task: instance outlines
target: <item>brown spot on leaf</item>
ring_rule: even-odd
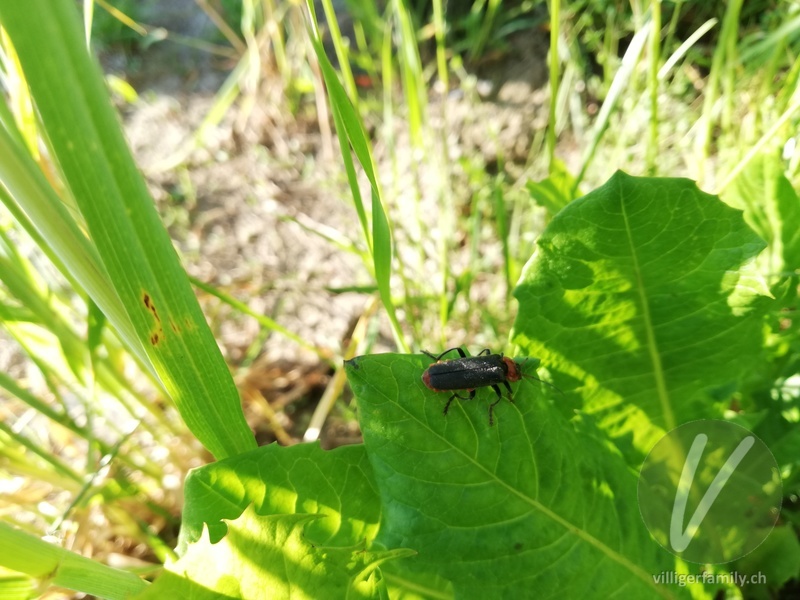
[[[159,343],[160,339],[159,333],[155,333],[150,336],[150,341],[152,345],[156,345]]]
[[[53,579],[57,576],[60,569],[60,564],[57,564],[53,570],[46,574],[38,577],[41,581],[47,581]]]
[[[174,321],[170,321],[170,325],[173,332],[178,333],[180,332],[180,329]]]
[[[160,318],[157,311],[155,306],[151,298],[148,293],[144,292],[143,295],[143,300],[144,304],[148,310],[152,313],[155,319],[160,322]]]

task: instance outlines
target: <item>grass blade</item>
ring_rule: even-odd
[[[370,143],[366,135],[361,119],[350,101],[329,60],[320,41],[312,33],[311,40],[320,65],[323,78],[328,92],[342,154],[356,208],[373,262],[372,267],[382,302],[387,312],[396,342],[400,349],[407,352],[409,348],[399,323],[391,296],[392,241],[390,224],[382,202],[379,185],[376,177]],[[351,156],[351,148],[370,182],[372,199],[372,225],[370,229]]]
[[[17,51],[52,152],[61,171],[62,178],[86,222],[87,229],[140,344],[191,431],[218,459],[256,447],[244,417],[235,385],[209,329],[176,254],[126,144],[116,115],[111,107],[100,71],[86,50],[81,27],[74,5],[67,1],[34,0],[24,6],[16,3],[0,3],[0,19]]]

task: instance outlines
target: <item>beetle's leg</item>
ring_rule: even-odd
[[[443,411],[443,415],[446,416],[450,406],[453,400],[456,398],[457,394],[453,394],[448,400],[444,407]]]
[[[485,354],[491,354],[491,350],[488,348],[486,348],[482,350],[477,356],[481,356]]]
[[[503,383],[507,389],[509,393],[508,397],[509,401],[513,403],[513,391],[508,381],[503,381]]]
[[[492,384],[491,387],[496,394],[498,398],[499,399],[495,402],[499,402],[502,398],[502,394],[500,388],[496,385]],[[507,385],[508,385],[507,382],[502,382]]]
[[[497,385],[491,385],[492,389],[494,390],[497,395],[497,399],[489,407],[489,423],[491,427],[493,424],[493,410],[496,405],[502,400],[502,393]],[[502,382],[505,383],[508,387],[508,382]]]
[[[474,389],[470,391],[469,397],[464,397],[458,394],[459,393],[454,393],[448,400],[444,408],[443,413],[446,416],[450,406],[452,402],[456,397],[462,400],[469,400],[474,399],[476,392]]]
[[[468,397],[464,397],[459,395],[457,396],[462,400],[473,400],[476,394],[476,389],[471,389],[473,390],[469,390],[469,395]]]
[[[447,350],[437,356],[425,350],[420,351],[434,360],[438,362],[443,356],[453,351],[454,350],[458,351],[461,358],[466,358],[466,354],[461,347],[455,347]]]
[[[500,402],[501,398],[499,398],[489,406],[489,422],[490,426],[493,426],[494,422],[493,421],[493,410],[495,406],[496,405]]]

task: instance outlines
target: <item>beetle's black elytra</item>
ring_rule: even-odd
[[[503,384],[508,391],[508,400],[513,402],[513,391],[509,383],[519,381],[522,376],[519,365],[513,360],[500,354],[492,354],[488,347],[475,356],[468,358],[461,347],[449,349],[437,356],[423,350],[422,352],[437,362],[428,367],[422,376],[423,383],[430,389],[436,392],[459,390],[469,392],[468,396],[463,396],[456,392],[451,395],[444,407],[442,414],[446,415],[454,399],[469,400],[475,397],[476,389],[482,387],[491,387],[497,395],[497,399],[489,407],[489,423],[493,426],[493,409],[503,398],[499,384]],[[454,350],[459,353],[460,358],[442,361],[441,358]]]

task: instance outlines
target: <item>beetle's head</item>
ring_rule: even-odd
[[[517,362],[510,358],[504,356],[502,359],[506,365],[507,369],[507,380],[512,383],[520,380],[522,376],[521,367]]]

